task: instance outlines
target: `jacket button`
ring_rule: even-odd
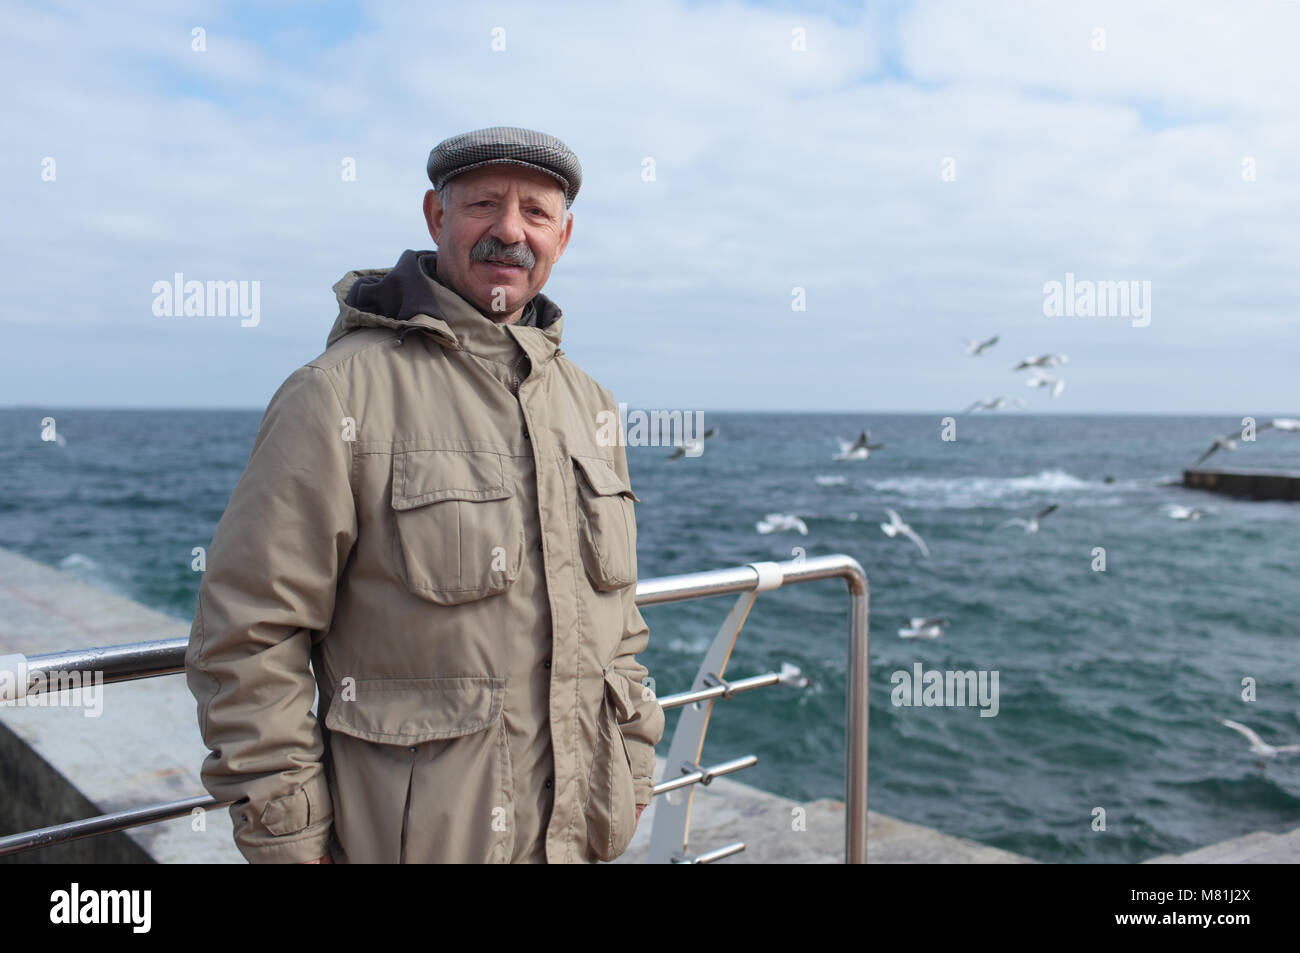
[[[548,671],[551,667],[551,659],[550,661],[549,659],[545,661],[544,666]]]
[[[522,434],[525,440],[529,440],[530,436],[528,431],[525,427]]]
[[[544,545],[543,543],[539,541],[538,547],[538,551],[540,552],[544,552]]]
[[[411,746],[409,749],[412,754],[416,753],[417,752],[417,748],[415,746]]]
[[[550,790],[553,786],[553,779],[548,778],[545,783],[545,789]]]

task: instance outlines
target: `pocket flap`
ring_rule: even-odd
[[[628,722],[636,712],[629,693],[629,680],[611,667],[605,671],[604,676],[607,693],[614,704],[619,723]]]
[[[509,498],[514,492],[512,474],[505,457],[498,452],[487,450],[414,450],[394,453],[392,505],[395,510],[405,510],[444,500],[484,501]]]
[[[407,745],[477,733],[495,722],[502,712],[506,679],[488,676],[438,676],[426,678],[381,678],[356,680],[354,700],[347,700],[341,690],[332,700],[324,723],[328,729],[359,738],[382,743]]]
[[[601,457],[582,456],[573,453],[572,458],[581,470],[589,484],[597,495],[627,494],[637,502],[642,502],[617,473],[612,462]]]

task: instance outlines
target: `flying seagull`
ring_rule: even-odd
[[[1026,534],[1037,533],[1039,530],[1039,521],[1055,511],[1059,508],[1059,504],[1051,504],[1037,512],[1031,519],[1027,520],[1016,517],[1005,522],[998,528],[1000,529],[1015,525],[1022,525]]]
[[[1014,403],[1022,407],[1027,407],[1026,403],[1022,398],[1014,397],[1010,399],[1000,396],[975,402],[963,411],[963,413],[969,413],[976,410],[998,410],[1004,408],[1009,403]]]
[[[1277,746],[1270,745],[1264,742],[1257,733],[1248,727],[1232,720],[1220,719],[1219,723],[1240,733],[1250,741],[1250,751],[1262,759],[1258,764],[1263,768],[1263,761],[1274,759],[1280,754],[1300,754],[1300,744]]]
[[[991,338],[982,342],[977,342],[973,340],[967,340],[966,345],[968,355],[974,356],[978,356],[998,342],[999,336],[996,335]]]
[[[1026,380],[1026,385],[1030,387],[1050,387],[1052,398],[1057,398],[1063,390],[1065,385],[1064,379],[1043,374],[1039,371],[1035,370],[1033,376]]]
[[[1029,368],[1038,368],[1051,367],[1068,362],[1068,356],[1060,354],[1047,354],[1027,357],[1012,368],[1013,372]]]
[[[886,508],[885,512],[890,518],[890,523],[880,523],[881,530],[891,538],[901,535],[913,541],[921,550],[927,558],[930,554],[924,540],[906,523],[902,520],[898,513],[892,509]]]
[[[717,435],[717,427],[709,428],[701,437],[684,440],[667,459],[671,461],[679,459],[687,455],[688,450],[692,451],[691,456],[700,456],[703,452],[703,442]]]
[[[945,634],[945,628],[949,621],[945,618],[937,617],[912,617],[909,621],[909,627],[899,629],[898,633],[901,638],[910,639],[923,639],[928,640],[940,637]]]
[[[839,460],[864,460],[868,459],[871,451],[883,448],[885,444],[870,444],[869,439],[869,430],[865,428],[852,444],[837,439],[842,451],[833,458]]]
[[[1226,435],[1215,437],[1209,448],[1196,460],[1193,466],[1198,466],[1217,451],[1224,449],[1231,451],[1235,450],[1240,434],[1235,432]]]
[[[808,533],[806,524],[799,518],[790,514],[769,513],[763,519],[755,524],[759,534],[769,534],[778,530],[783,531],[795,530],[805,537]]]
[[[1276,429],[1293,432],[1300,432],[1300,418],[1275,418],[1257,427],[1257,430]]]

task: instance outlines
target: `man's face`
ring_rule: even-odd
[[[517,322],[525,305],[544,287],[554,261],[558,261],[567,245],[573,227],[571,219],[561,228],[564,217],[564,192],[558,181],[536,170],[506,165],[490,165],[462,173],[451,180],[452,188],[447,210],[441,207],[436,191],[428,190],[423,206],[431,235],[438,247],[437,268],[439,279],[490,318],[501,323]]]

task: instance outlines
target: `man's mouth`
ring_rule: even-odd
[[[488,264],[501,267],[509,267],[522,268],[523,266],[516,262],[492,258],[483,260]]]

